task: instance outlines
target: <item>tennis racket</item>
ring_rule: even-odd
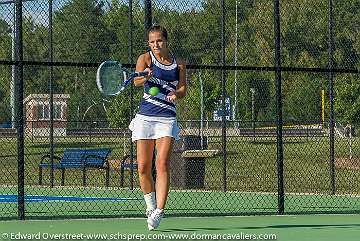
[[[135,77],[146,76],[149,72],[131,72],[116,61],[105,61],[100,64],[97,70],[96,79],[97,86],[100,92],[108,96],[115,96],[125,89],[126,86],[130,84]]]

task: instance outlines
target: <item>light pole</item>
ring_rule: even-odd
[[[201,145],[201,149],[204,149],[204,139],[203,135],[204,117],[204,97],[203,92],[204,94],[204,89],[203,80],[201,76],[201,70],[199,71],[200,87],[200,99],[201,97],[200,104],[200,123],[200,129]]]
[[[256,93],[255,88],[250,88],[251,95],[252,115],[252,124],[253,138],[254,143],[255,141],[255,91]]]
[[[15,101],[16,99],[15,92],[16,94],[15,79],[15,65],[12,65],[11,77],[10,86],[10,98],[11,118],[11,127],[14,128],[16,127],[15,122],[16,124],[16,105]],[[13,13],[12,24],[11,41],[12,61],[15,61],[15,50],[16,52],[15,45],[16,29],[16,25],[18,24],[16,20],[16,4],[15,0],[8,0],[10,1],[6,1],[0,2],[1,5],[13,4]],[[37,0],[22,0],[22,2],[35,1]]]
[[[15,92],[16,94],[15,85],[15,65],[12,65],[10,88],[10,97],[11,117],[11,127],[13,128],[17,127],[15,125],[15,119],[16,115],[15,110]],[[12,26],[11,40],[12,52],[12,61],[16,60],[15,59],[15,16],[15,3],[13,7],[14,10]]]
[[[235,21],[235,41],[234,60],[234,65],[237,66],[237,59],[238,41],[238,4],[237,0],[235,2],[236,6]],[[234,96],[233,115],[233,121],[237,120],[236,119],[237,109],[238,96],[237,95],[238,90],[237,89],[237,70],[235,70],[234,83]]]

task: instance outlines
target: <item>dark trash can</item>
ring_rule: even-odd
[[[173,151],[171,155],[170,164],[170,182],[172,187],[181,188],[204,188],[205,170],[205,158],[201,157],[192,157],[186,158],[182,157],[182,153],[187,150],[196,150],[207,149],[207,141],[206,137],[203,137],[203,147],[201,144],[201,137],[193,135],[188,135],[184,136],[180,136],[180,140],[174,142]]]

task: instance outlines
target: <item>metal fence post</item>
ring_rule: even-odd
[[[225,72],[224,67],[221,70],[221,79],[222,101],[222,107],[223,111],[222,120],[222,143],[223,165],[223,191],[226,192],[227,190],[227,168],[226,137],[226,116],[225,111],[226,111],[225,107],[226,89],[226,85]],[[221,3],[221,64],[223,67],[225,64],[225,5],[224,0],[222,0]]]
[[[18,171],[18,217],[21,221],[25,219],[25,211],[24,188],[24,136],[23,103],[23,53],[22,14],[22,0],[16,0],[15,3],[16,14],[15,29],[15,73],[14,71],[15,76],[16,90],[19,92],[16,94],[17,100],[17,111],[16,122],[17,133]]]
[[[333,69],[333,1],[329,0],[328,3],[328,73],[329,89],[330,121],[330,129],[329,142],[330,142],[329,146],[330,150],[329,169],[331,190],[331,194],[335,194],[336,190],[335,181],[335,175],[334,152],[334,102],[333,97],[334,87],[334,83],[333,76],[334,78]]]
[[[280,37],[280,17],[279,4],[279,0],[274,0],[274,30],[275,52],[275,74],[276,96],[277,126],[277,163],[278,195],[278,214],[284,214],[284,191],[283,168],[283,145],[282,128],[283,124],[282,113],[282,102],[281,83],[282,85],[281,76],[281,60]]]
[[[133,1],[129,0],[128,22],[129,28],[129,32],[128,39],[129,43],[128,54],[128,59],[129,63],[133,63],[133,32],[132,34],[133,28]],[[134,113],[133,112],[134,107],[133,104],[134,98],[133,93],[133,89],[134,91],[133,85],[131,85],[130,92],[130,122],[133,117]],[[132,167],[134,159],[133,154],[134,146],[130,135],[129,141],[130,147],[130,161]],[[130,189],[133,190],[134,186],[134,172],[133,168],[130,168]],[[124,137],[125,139],[125,135],[124,133]],[[126,155],[124,152],[124,156]]]
[[[50,147],[49,145],[50,151],[50,160],[51,164],[50,173],[50,185],[52,189],[54,186],[54,140],[53,136],[54,126],[54,115],[53,94],[53,66],[51,65],[47,68],[49,68],[49,94],[50,122],[49,135]],[[49,47],[48,45],[49,54],[48,58],[50,63],[54,62],[53,61],[53,37],[52,20],[53,2],[54,1],[50,0],[48,2],[49,6],[48,11],[48,18],[49,22],[48,31],[48,41]]]
[[[152,11],[151,0],[145,0],[144,5],[145,3],[145,15],[144,19],[145,35],[145,39],[147,39],[146,33],[147,29],[149,29],[151,27],[152,23]]]

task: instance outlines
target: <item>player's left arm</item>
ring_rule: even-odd
[[[185,62],[181,60],[177,60],[179,73],[179,81],[176,90],[176,96],[177,98],[181,98],[185,97],[186,93],[186,66]]]

